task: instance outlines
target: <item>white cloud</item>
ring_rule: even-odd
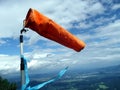
[[[100,2],[97,2],[93,3],[89,5],[88,6],[88,10],[86,10],[86,14],[87,13],[91,15],[97,15],[103,13],[105,9],[101,3]]]
[[[100,26],[98,28],[94,28],[93,31],[96,33],[94,34],[88,34],[86,35],[85,33],[80,35],[76,35],[80,38],[83,38],[83,40],[88,40],[95,39],[99,38],[97,39],[104,39],[102,40],[109,39],[110,41],[110,38],[112,43],[112,39],[116,39],[117,41],[117,37],[118,38],[120,34],[120,29],[119,31],[120,25],[120,20],[118,19],[119,20],[114,20],[114,22],[110,22],[106,25]]]
[[[85,21],[78,23],[79,24],[74,26],[74,27],[80,30],[81,29],[88,29],[94,27],[96,24],[98,27],[103,26],[106,24],[112,23],[112,22],[116,20],[116,15],[115,15],[111,17],[101,17],[95,19],[95,20],[88,22],[89,21]]]
[[[0,60],[1,58],[0,63],[1,63],[0,68],[0,72],[2,72],[2,74],[6,74],[16,72],[19,70],[19,63],[20,61],[19,56],[14,56],[8,55],[0,54]]]
[[[113,5],[112,9],[115,10],[120,9],[120,4],[117,4]]]
[[[79,34],[77,35],[78,37],[86,42],[86,47],[83,52],[82,55],[82,56],[76,56],[78,60],[81,57],[80,62],[76,63],[79,65],[79,64],[83,66],[84,64],[84,66],[88,65],[89,67],[93,67],[92,65],[94,64],[94,67],[98,67],[107,66],[117,64],[120,62],[119,58],[120,58],[119,56],[120,48],[119,49],[120,45],[120,40],[118,39],[120,35],[120,20],[118,19],[116,20],[112,21],[114,22],[109,22],[109,23],[103,26],[99,26],[99,27],[93,29],[94,33],[91,34],[85,33],[82,35]],[[82,64],[81,62],[82,60]]]
[[[6,41],[0,39],[0,45],[3,44],[7,43],[6,42]]]

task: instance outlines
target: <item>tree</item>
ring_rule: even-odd
[[[16,83],[11,83],[6,79],[2,79],[4,78],[0,77],[0,90],[16,90],[17,88],[17,87]]]

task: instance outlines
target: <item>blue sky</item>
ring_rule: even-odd
[[[59,24],[73,34],[82,40],[86,43],[86,45],[85,49],[80,52],[76,52],[63,46],[45,38],[40,36],[36,33],[33,31],[29,29],[29,31],[25,34],[24,35],[24,55],[30,60],[28,64],[29,70],[31,72],[35,74],[38,73],[46,73],[47,71],[51,72],[55,70],[59,70],[69,65],[70,69],[78,68],[80,69],[83,68],[92,68],[105,67],[113,65],[116,65],[120,63],[120,38],[120,1],[118,0],[43,0],[34,0],[36,1],[30,0],[18,0],[20,1],[12,0],[0,0],[0,55],[0,73],[3,75],[13,73],[18,73],[19,71],[19,66],[20,62],[19,55],[20,50],[19,49],[19,37],[20,31],[22,28],[22,23],[30,7],[36,9]]]

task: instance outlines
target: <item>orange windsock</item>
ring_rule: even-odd
[[[35,31],[40,35],[44,37],[54,41],[67,47],[73,49],[78,52],[82,50],[85,46],[85,43],[81,40],[76,37],[69,32],[53,21],[47,17],[37,11],[38,10],[32,9],[30,8],[28,12],[25,20],[24,25],[27,28],[29,28]]]

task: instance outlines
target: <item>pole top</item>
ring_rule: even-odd
[[[24,31],[26,33],[28,30],[24,28],[20,31],[21,35]]]
[[[25,33],[29,30],[25,29],[25,20],[23,20],[23,29],[20,31],[21,35],[24,31]]]

